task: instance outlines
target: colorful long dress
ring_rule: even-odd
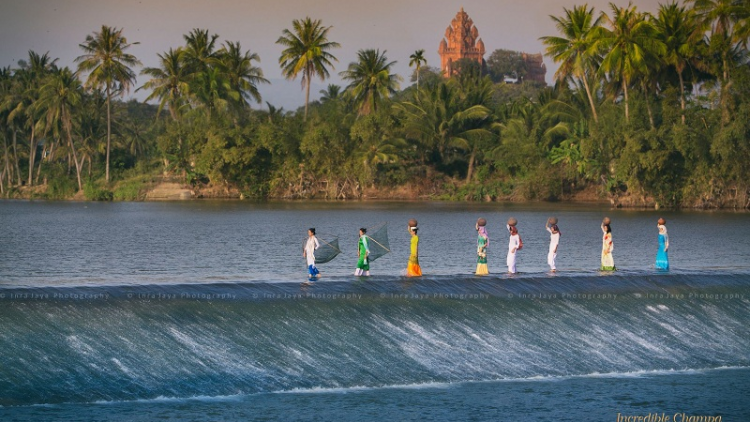
[[[407,267],[407,276],[411,277],[416,276],[422,276],[421,268],[419,264],[418,257],[418,244],[419,240],[418,235],[414,234],[411,238],[410,249],[410,254]]]
[[[315,264],[315,260],[314,251],[319,248],[320,244],[316,236],[309,236],[306,243],[305,250],[305,254],[308,267],[308,279],[312,280],[319,277],[319,271]]]
[[[665,228],[662,234],[662,229],[658,235],[658,248],[655,265],[656,269],[663,270],[669,270],[668,245],[669,242],[667,233]]]
[[[612,237],[611,233],[604,233],[603,238],[602,250],[601,259],[601,271],[615,271],[616,269],[613,258],[612,254],[613,246]]]
[[[367,255],[369,254],[369,245],[368,238],[365,234],[359,237],[358,246],[358,254],[359,258],[355,272],[355,275],[360,276],[365,275],[369,275],[369,259]]]
[[[488,241],[487,237],[480,234],[477,240],[477,265],[475,275],[488,275],[489,273],[487,263],[487,247]]]

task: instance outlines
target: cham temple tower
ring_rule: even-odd
[[[453,65],[460,59],[469,59],[477,62],[485,69],[484,55],[486,51],[484,43],[479,36],[478,30],[471,19],[462,7],[445,31],[445,37],[441,40],[438,51],[441,58],[441,68],[445,77],[449,77],[458,71]],[[526,64],[527,72],[525,79],[529,81],[534,81],[545,85],[546,67],[544,63],[542,54],[533,54],[521,53]]]
[[[449,77],[455,73],[454,63],[461,59],[465,58],[476,61],[484,68],[484,61],[485,47],[483,42],[478,36],[478,31],[472,20],[462,7],[445,31],[445,37],[440,43],[438,51],[441,57],[441,69],[446,77]]]

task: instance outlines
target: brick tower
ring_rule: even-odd
[[[484,61],[485,47],[483,41],[478,36],[478,29],[474,25],[472,20],[462,7],[445,31],[445,36],[440,43],[438,51],[441,57],[441,69],[448,78],[456,72],[454,65],[456,61],[465,58],[476,61],[482,66],[484,66]]]

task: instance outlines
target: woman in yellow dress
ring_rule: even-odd
[[[408,230],[411,235],[410,250],[410,255],[408,261],[406,276],[413,277],[422,276],[422,272],[418,260],[418,245],[419,239],[417,233],[419,229],[415,226],[409,226]]]

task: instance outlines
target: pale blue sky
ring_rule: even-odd
[[[328,37],[342,46],[333,52],[339,60],[330,80],[314,84],[312,91],[315,95],[329,83],[343,84],[337,74],[356,58],[358,49],[377,48],[387,51],[388,59],[397,61],[395,71],[403,77],[402,87],[409,84],[408,56],[418,49],[424,49],[429,66],[439,66],[438,45],[451,20],[462,6],[476,25],[489,53],[498,48],[502,48],[537,53],[544,50],[538,37],[557,34],[549,15],[561,15],[564,7],[570,8],[583,2],[551,0],[466,0],[462,2],[450,0],[278,0],[272,1],[238,0],[4,0],[0,6],[0,66],[15,66],[17,60],[26,58],[29,49],[41,53],[49,51],[52,57],[60,58],[59,64],[74,67],[74,59],[82,53],[78,46],[88,34],[99,30],[102,24],[121,28],[130,42],[141,42],[130,50],[147,66],[157,66],[156,54],[184,44],[182,36],[194,28],[208,29],[220,36],[219,41],[240,41],[243,47],[259,54],[261,59],[260,66],[273,86],[261,86],[263,100],[290,110],[303,104],[304,96],[298,80],[289,82],[283,79],[277,62],[282,48],[275,43],[284,28],[290,28],[292,20],[307,17],[322,19],[324,25],[333,27]],[[633,0],[640,10],[655,12],[659,4],[658,0]],[[608,0],[595,0],[586,2],[598,11],[609,11]],[[544,58],[548,69],[547,80],[551,82],[555,67],[551,60]],[[623,6],[628,2],[619,0],[615,4]],[[139,77],[138,86],[145,81],[144,77]]]

